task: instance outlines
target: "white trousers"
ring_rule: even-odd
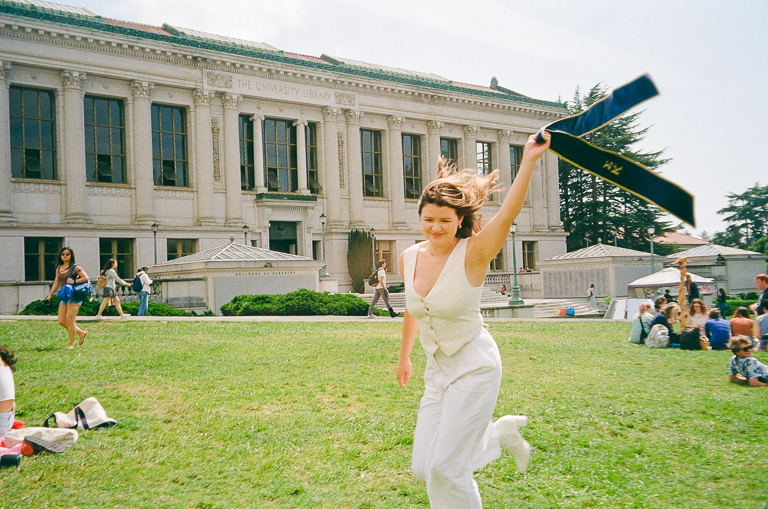
[[[5,437],[6,433],[11,430],[14,421],[15,415],[15,411],[5,413],[0,413],[0,438]]]
[[[479,334],[452,356],[447,356],[439,350],[433,356],[428,354],[424,377],[426,389],[421,400],[413,445],[412,470],[415,478],[425,481],[431,508],[436,509],[482,508],[482,503],[472,472],[500,457],[500,444],[491,419],[498,398],[501,376],[501,361],[497,345],[489,333],[483,328]]]

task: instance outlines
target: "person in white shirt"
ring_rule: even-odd
[[[459,172],[440,161],[436,179],[424,189],[418,204],[422,233],[427,240],[405,250],[399,257],[399,268],[405,283],[406,309],[396,379],[404,389],[411,375],[410,354],[417,335],[428,359],[424,373],[425,391],[421,400],[413,443],[412,470],[415,478],[425,482],[430,505],[434,508],[480,508],[482,504],[477,484],[473,479],[473,471],[501,457],[501,446],[511,450],[518,470],[524,472],[530,461],[531,446],[519,434],[518,427],[527,424],[526,416],[504,416],[493,423],[492,418],[499,392],[501,379],[501,360],[497,345],[484,326],[479,307],[485,278],[490,263],[507,241],[510,226],[522,208],[536,161],[549,147],[550,134],[542,133],[546,141],[538,145],[533,134],[527,141],[517,175],[503,203],[494,217],[483,228],[479,211],[494,189],[499,170],[483,177],[474,168]]]
[[[11,429],[14,421],[15,411],[15,386],[13,374],[15,367],[16,359],[13,353],[3,345],[0,345],[0,440]]]
[[[104,297],[95,318],[102,318],[102,314],[107,304],[115,306],[118,313],[121,318],[131,315],[124,314],[121,306],[120,299],[116,292],[116,284],[120,284],[124,286],[130,286],[130,283],[123,280],[118,276],[116,270],[118,263],[116,259],[109,259],[101,271],[100,276],[104,276],[106,280],[106,285],[104,289]]]
[[[140,304],[137,315],[141,316],[145,316],[148,310],[148,298],[151,293],[151,286],[153,281],[147,274],[148,269],[145,265],[137,272],[136,276],[139,277],[142,285],[142,290],[138,292]]]
[[[378,261],[377,268],[378,283],[374,288],[374,297],[368,311],[367,318],[374,318],[374,312],[375,306],[380,297],[383,298],[392,319],[398,315],[393,309],[390,303],[389,296],[386,284],[386,272],[387,262],[383,259]]]

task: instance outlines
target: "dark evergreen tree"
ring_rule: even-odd
[[[348,235],[348,242],[347,261],[349,274],[352,280],[352,284],[353,288],[356,293],[363,293],[365,287],[364,282],[372,273],[375,268],[373,260],[373,237],[369,231],[361,230],[351,230]]]
[[[713,241],[717,244],[768,253],[768,186],[761,186],[757,183],[741,194],[731,193],[727,195],[728,205],[716,213],[724,216],[725,221],[729,223],[724,232],[716,232],[713,236]]]
[[[655,226],[655,236],[679,229],[669,222],[661,220],[664,211],[628,192],[593,175],[561,159],[559,163],[559,174],[561,194],[561,216],[565,230],[570,233],[566,243],[569,252],[599,242],[614,244],[615,239],[618,246],[644,251],[650,251],[648,227]],[[636,151],[632,148],[643,140],[648,128],[639,128],[639,118],[642,112],[622,116],[584,137],[588,142],[598,147],[618,153],[636,161],[653,170],[669,161],[661,156],[663,151],[647,153]],[[584,96],[577,87],[573,100],[566,103],[570,115],[578,114],[608,94],[607,88],[597,84]],[[657,254],[666,254],[664,245],[658,244]]]

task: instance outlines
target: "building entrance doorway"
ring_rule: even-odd
[[[269,231],[269,250],[292,254],[297,254],[297,223],[284,221],[271,221]]]

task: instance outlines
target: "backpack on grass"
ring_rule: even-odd
[[[131,286],[131,287],[133,291],[138,293],[138,292],[142,291],[143,287],[143,282],[142,284],[140,275],[136,275],[133,280]]]
[[[700,331],[699,327],[693,326],[689,327],[685,327],[681,332],[680,337],[680,349],[687,350],[701,350],[701,344]]]

